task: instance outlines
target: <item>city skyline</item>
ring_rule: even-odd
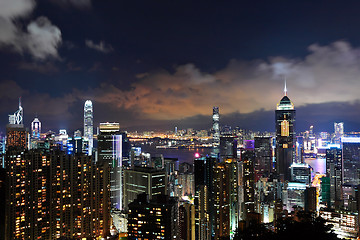
[[[44,130],[57,130],[63,128],[71,130],[81,129],[83,118],[82,108],[85,100],[92,100],[94,110],[94,127],[101,122],[119,122],[122,128],[130,130],[169,130],[175,127],[205,129],[211,128],[211,107],[219,106],[222,125],[239,126],[244,129],[274,131],[274,109],[282,95],[283,79],[287,78],[289,94],[297,109],[297,131],[303,131],[313,125],[316,131],[333,131],[333,122],[344,122],[346,131],[357,131],[360,124],[360,104],[357,91],[359,86],[360,40],[355,26],[360,20],[355,11],[359,3],[351,2],[347,4],[331,1],[324,5],[320,3],[269,3],[265,1],[240,3],[233,1],[225,3],[158,2],[152,3],[141,1],[134,3],[110,1],[106,4],[90,0],[78,1],[17,1],[3,0],[0,11],[1,29],[0,46],[0,62],[3,67],[0,71],[1,126],[5,126],[8,114],[13,113],[17,106],[17,99],[21,96],[24,110],[24,123],[27,128],[37,115]]]

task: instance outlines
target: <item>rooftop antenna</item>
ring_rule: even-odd
[[[285,84],[284,89],[284,93],[286,97],[287,95],[287,90],[286,81],[286,77],[284,77],[284,82]]]

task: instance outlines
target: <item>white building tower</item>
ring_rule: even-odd
[[[32,139],[36,139],[38,140],[40,139],[41,129],[41,123],[37,117],[32,121],[31,126],[31,137]]]
[[[87,141],[88,141],[88,154],[91,155],[92,155],[93,143],[93,107],[92,102],[91,100],[87,100],[85,103],[84,108],[84,140]]]

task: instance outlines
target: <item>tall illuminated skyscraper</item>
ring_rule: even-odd
[[[91,100],[87,100],[85,103],[84,108],[84,137],[88,142],[88,154],[91,155],[92,155],[93,143],[93,107],[92,102]]]
[[[38,139],[40,139],[41,129],[41,123],[37,117],[32,121],[31,126],[31,137],[34,139],[40,140]]]
[[[111,193],[110,197],[111,201],[111,207],[115,209],[123,210],[122,170],[123,152],[127,150],[124,149],[124,142],[127,137],[125,133],[120,133],[120,127],[119,123],[100,123],[99,129],[98,142],[98,163],[108,163],[110,167],[110,189]]]
[[[276,136],[276,170],[279,175],[281,180],[286,181],[291,181],[290,166],[293,162],[295,151],[295,116],[296,112],[294,108],[294,105],[288,97],[287,92],[286,84],[285,82],[284,97],[280,101],[275,112]]]
[[[219,107],[213,107],[213,139],[214,147],[218,147],[220,144],[220,131],[219,118],[220,120],[219,111]]]
[[[6,148],[7,150],[11,148],[22,149],[22,150],[26,149],[27,145],[27,132],[23,124],[23,109],[21,106],[21,98],[19,98],[19,108],[14,114],[10,115],[9,116],[9,123],[6,127]]]
[[[23,124],[23,109],[21,105],[21,98],[19,98],[19,108],[14,114],[10,115],[9,116],[9,124],[14,124],[18,125]]]
[[[340,143],[341,141],[341,139],[344,135],[344,123],[342,122],[338,122],[340,123],[334,123],[334,143]]]
[[[343,161],[342,154],[343,156],[342,150],[340,145],[334,144],[336,145],[330,145],[328,149],[326,149],[326,175],[330,180],[330,197],[329,206],[327,207],[339,209],[342,199],[343,170]]]

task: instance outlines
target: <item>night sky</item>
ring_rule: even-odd
[[[314,131],[333,131],[333,121],[345,122],[345,131],[360,131],[360,1],[244,1],[130,0],[0,0],[0,129],[4,131],[9,115],[17,110],[18,98],[22,97],[25,125],[29,127],[34,117],[38,116],[45,130],[58,131],[61,127],[73,131],[83,127],[83,105],[86,99],[93,100],[95,126],[104,121],[117,121],[125,130],[169,130],[175,127],[184,128],[206,129],[211,127],[212,106],[220,106],[221,123],[248,129],[274,131],[274,110],[283,95],[284,78],[287,79],[288,95],[295,105],[297,112],[297,131],[302,131],[314,125]]]

